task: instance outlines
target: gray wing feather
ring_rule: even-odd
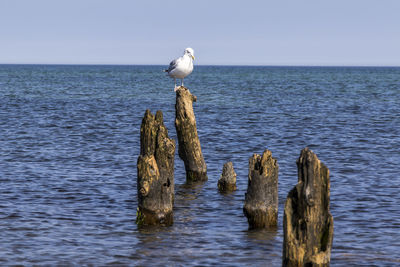
[[[167,70],[166,70],[168,73],[174,69],[175,67],[176,69],[178,59],[174,59],[176,60],[171,61]]]

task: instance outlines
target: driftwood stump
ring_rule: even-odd
[[[300,157],[297,162],[298,170],[298,183],[289,193],[285,204],[284,213],[284,225],[283,266],[329,266],[333,235],[333,218],[329,211],[330,199],[330,189],[329,170],[317,157],[310,149],[306,148],[301,151]]]
[[[188,89],[180,85],[176,92],[176,103],[175,107],[176,115],[175,125],[178,139],[179,146],[178,150],[179,156],[184,162],[186,173],[186,179],[188,183],[203,181],[207,181],[207,168],[203,156],[197,131],[195,117],[192,103],[196,101],[196,96],[192,95]]]
[[[248,187],[245,196],[245,203],[243,209],[245,216],[247,217],[250,229],[259,228],[274,228],[277,226],[278,210],[278,171],[279,167],[277,162],[269,150],[264,150],[262,157],[255,153],[249,160]]]
[[[224,164],[222,173],[219,180],[218,181],[218,188],[220,192],[227,192],[234,191],[237,189],[236,182],[236,178],[237,176],[234,170],[232,162],[228,162]]]
[[[167,129],[164,125],[163,120],[163,115],[161,111],[157,111],[155,116],[148,110],[146,110],[141,126],[140,133],[140,139],[141,149],[137,164],[137,185],[138,195],[137,224],[142,225],[171,225],[173,221],[174,182],[174,165],[175,141],[169,138]]]

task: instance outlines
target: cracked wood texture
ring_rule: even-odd
[[[176,103],[175,108],[176,114],[175,125],[178,139],[179,149],[178,147],[179,156],[184,162],[186,173],[186,179],[187,183],[207,181],[208,180],[206,163],[205,163],[201,149],[200,142],[197,131],[195,115],[193,109],[193,103],[197,100],[196,96],[192,95],[188,89],[180,85],[176,92]]]
[[[223,170],[219,180],[218,181],[218,188],[220,192],[231,192],[237,190],[236,181],[237,174],[235,173],[232,162],[228,162],[223,165]]]
[[[168,131],[163,122],[163,115],[161,111],[157,111],[155,116],[148,110],[146,110],[141,126],[140,133],[140,142],[141,148],[137,163],[137,179],[138,201],[138,210],[137,223],[140,225],[172,225],[173,221],[174,182],[174,165],[175,141],[168,137]]]
[[[276,159],[272,157],[272,152],[266,149],[263,153],[263,155],[254,154],[249,160],[248,187],[245,196],[245,203],[243,209],[245,216],[247,217],[250,229],[263,228],[277,228],[278,210],[278,175],[279,167]]]
[[[285,204],[284,213],[284,238],[282,262],[284,266],[329,266],[331,250],[333,238],[333,218],[329,210],[330,200],[330,189],[329,170],[317,157],[310,149],[306,148],[301,151],[300,157],[297,162],[298,172],[298,183],[289,193]]]

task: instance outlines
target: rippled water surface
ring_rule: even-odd
[[[213,67],[199,66],[184,82],[199,99],[194,105],[200,139],[208,170],[209,181],[198,187],[185,186],[184,165],[176,153],[175,176],[176,190],[173,227],[138,229],[135,223],[137,202],[136,189],[136,162],[140,148],[139,136],[141,119],[146,109],[161,109],[171,137],[175,139],[173,81],[160,72],[164,66],[49,66],[1,65],[0,70],[0,238],[0,265],[20,264],[25,265],[179,265],[280,266],[283,235],[282,212],[287,193],[297,182],[296,160],[304,146],[312,149],[331,171],[331,211],[334,218],[334,236],[331,266],[366,265],[387,266],[400,265],[400,68],[236,67]],[[279,227],[277,231],[247,231],[247,221],[242,212],[245,191],[247,187],[248,158],[254,153],[262,153],[267,147],[279,162]],[[222,195],[217,192],[217,183],[223,164],[232,160],[238,176],[238,190],[232,194]]]

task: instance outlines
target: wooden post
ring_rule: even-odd
[[[173,221],[174,182],[174,165],[175,141],[168,137],[168,131],[163,122],[163,115],[161,111],[157,111],[155,116],[148,110],[146,110],[141,126],[140,133],[140,138],[141,150],[137,164],[137,180],[138,200],[137,217],[136,221],[138,225],[172,225]]]
[[[179,156],[184,162],[186,173],[186,179],[188,183],[203,181],[207,181],[207,168],[203,156],[197,131],[196,122],[192,103],[196,101],[196,96],[192,95],[188,89],[180,85],[176,92],[176,106],[175,104],[176,116],[175,124],[179,146],[178,150]]]
[[[278,210],[278,171],[279,167],[276,159],[272,157],[272,153],[266,149],[263,153],[262,157],[255,153],[249,160],[248,187],[245,196],[245,203],[243,209],[245,216],[247,217],[250,229],[259,228],[274,228],[277,226]]]
[[[236,174],[233,167],[233,163],[232,162],[228,162],[224,164],[222,173],[218,182],[218,188],[220,192],[227,192],[234,191],[237,189],[236,182]]]
[[[285,204],[284,215],[284,223],[283,266],[329,266],[333,235],[333,218],[329,210],[330,200],[330,189],[329,170],[317,157],[310,149],[306,148],[301,151],[300,157],[297,162],[298,170],[298,183],[289,193]]]

